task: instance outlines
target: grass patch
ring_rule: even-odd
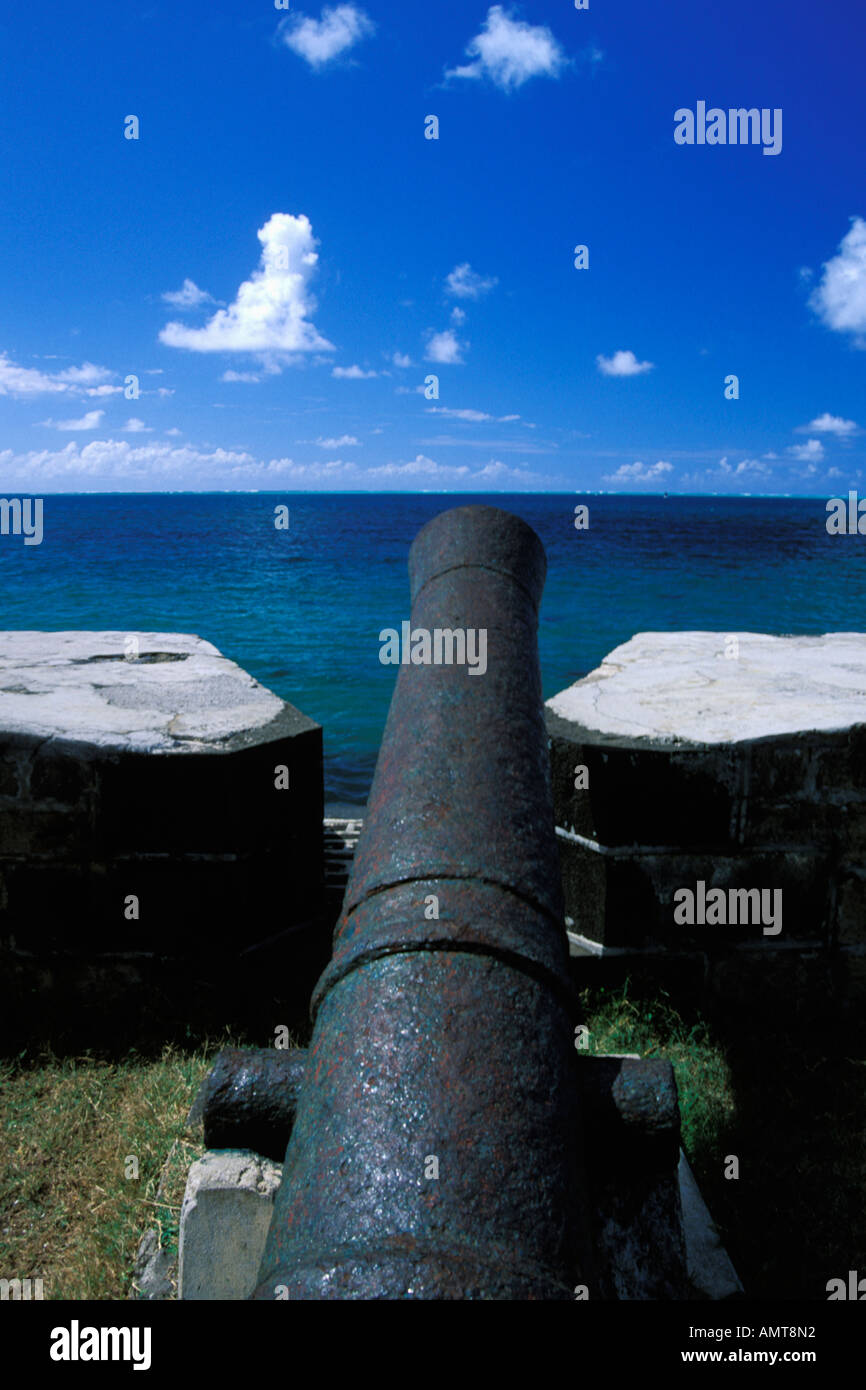
[[[866,1028],[858,1011],[837,1010],[811,1021],[790,1010],[717,1011],[718,1016],[688,1023],[663,990],[640,997],[627,981],[621,988],[583,991],[582,1002],[592,1050],[668,1057],[674,1066],[680,1100],[682,1143],[704,1197],[749,1298],[826,1300],[826,1282],[862,1265],[866,1231],[862,1194],[866,1181]],[[724,1176],[729,1154],[739,1159],[739,1177]]]
[[[590,1031],[589,1052],[633,1052],[672,1061],[680,1098],[683,1146],[749,1298],[826,1299],[826,1281],[863,1266],[866,1224],[861,1197],[866,1181],[866,1030],[857,1013],[812,1026],[797,1018],[721,1014],[711,1021],[692,1015],[656,986],[644,995],[626,981],[626,986],[583,991],[583,1017]],[[184,1122],[193,1098],[217,1051],[227,1045],[250,1045],[247,1037],[169,1045],[154,1056],[132,1051],[118,1061],[90,1055],[59,1058],[51,1053],[0,1062],[0,1278],[43,1278],[46,1298],[113,1300],[128,1298],[137,1245],[148,1226],[159,1229],[162,1247],[176,1254],[179,1216],[188,1168],[202,1148]],[[725,1180],[725,1158],[732,1153],[740,1158],[740,1179]],[[138,1178],[127,1177],[129,1157],[138,1159]]]
[[[700,1019],[688,1025],[663,993],[650,1000],[630,997],[628,980],[618,991],[604,988],[582,992],[583,1017],[589,1030],[589,1053],[633,1052],[645,1057],[664,1057],[673,1063],[679,1096],[683,1146],[691,1163],[703,1167],[709,1154],[717,1154],[719,1142],[731,1126],[736,1110],[732,1079],[724,1048],[714,1041],[707,1021]]]
[[[20,1059],[0,1063],[0,1267],[5,1277],[42,1277],[46,1299],[116,1300],[128,1297],[138,1242],[147,1226],[157,1226],[168,1249],[177,1249],[177,1223],[186,1170],[198,1151],[184,1123],[189,1107],[213,1055],[225,1042],[186,1052],[169,1045],[159,1058],[142,1058],[133,1053],[117,1063],[91,1057]],[[169,1151],[168,1182],[161,1200],[156,1199],[160,1176]]]

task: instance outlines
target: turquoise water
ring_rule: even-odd
[[[545,698],[595,667],[612,648],[641,630],[747,630],[784,634],[866,630],[866,536],[827,536],[825,499],[746,499],[549,495],[259,494],[48,495],[44,500],[44,541],[28,547],[16,536],[0,536],[0,625],[6,628],[160,630],[196,632],[324,726],[326,799],[362,805],[368,791],[396,674],[379,662],[379,631],[409,618],[407,556],[413,536],[430,517],[451,506],[482,502],[516,512],[535,528],[547,548],[549,570],[540,623],[540,650]],[[590,507],[590,529],[576,532],[572,515],[578,499]],[[274,529],[274,506],[284,502],[290,507],[290,530]]]

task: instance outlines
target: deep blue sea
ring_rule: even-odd
[[[19,537],[0,535],[0,628],[184,631],[199,635],[324,726],[326,801],[364,805],[397,671],[379,663],[379,632],[409,617],[407,558],[411,541],[427,519],[452,506],[483,502],[515,512],[535,527],[547,550],[549,568],[540,626],[540,651],[545,699],[594,668],[611,649],[641,630],[700,629],[795,634],[866,630],[866,537],[827,535],[825,499],[645,497],[552,495],[312,494],[241,494],[49,495],[44,498],[44,541],[27,547]],[[576,532],[572,516],[578,501],[590,506],[590,529]],[[290,506],[290,530],[274,529],[274,507],[281,502]]]

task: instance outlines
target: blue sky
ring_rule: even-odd
[[[333,490],[603,491],[839,494],[858,485],[866,458],[866,87],[861,76],[866,25],[860,0],[731,0],[724,6],[641,0],[538,0],[514,7],[463,0],[375,0],[323,6],[310,0],[201,0],[134,6],[91,0],[86,5],[8,6],[0,19],[0,265],[0,491]],[[779,153],[754,143],[677,144],[675,112],[781,110]],[[575,269],[575,246],[588,246],[589,268]],[[725,399],[728,376],[738,377],[739,398]]]

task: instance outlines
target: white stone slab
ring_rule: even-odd
[[[184,1300],[246,1300],[257,1286],[259,1268],[272,1215],[275,1197],[282,1178],[282,1166],[248,1150],[210,1150],[190,1167],[181,1213],[179,1241],[179,1299]]]
[[[280,699],[206,641],[193,635],[175,633],[2,631],[0,635],[0,731],[73,740],[130,751],[191,751],[267,724],[287,708]],[[131,637],[138,641],[138,659],[127,659]]]
[[[546,702],[551,712],[589,732],[630,739],[643,738],[656,742],[725,743],[801,732],[842,730],[866,722],[866,634],[841,632],[812,637],[779,637],[753,633],[693,632],[660,633],[644,632],[612,651],[595,671]],[[735,660],[725,654],[736,637],[738,654]]]

